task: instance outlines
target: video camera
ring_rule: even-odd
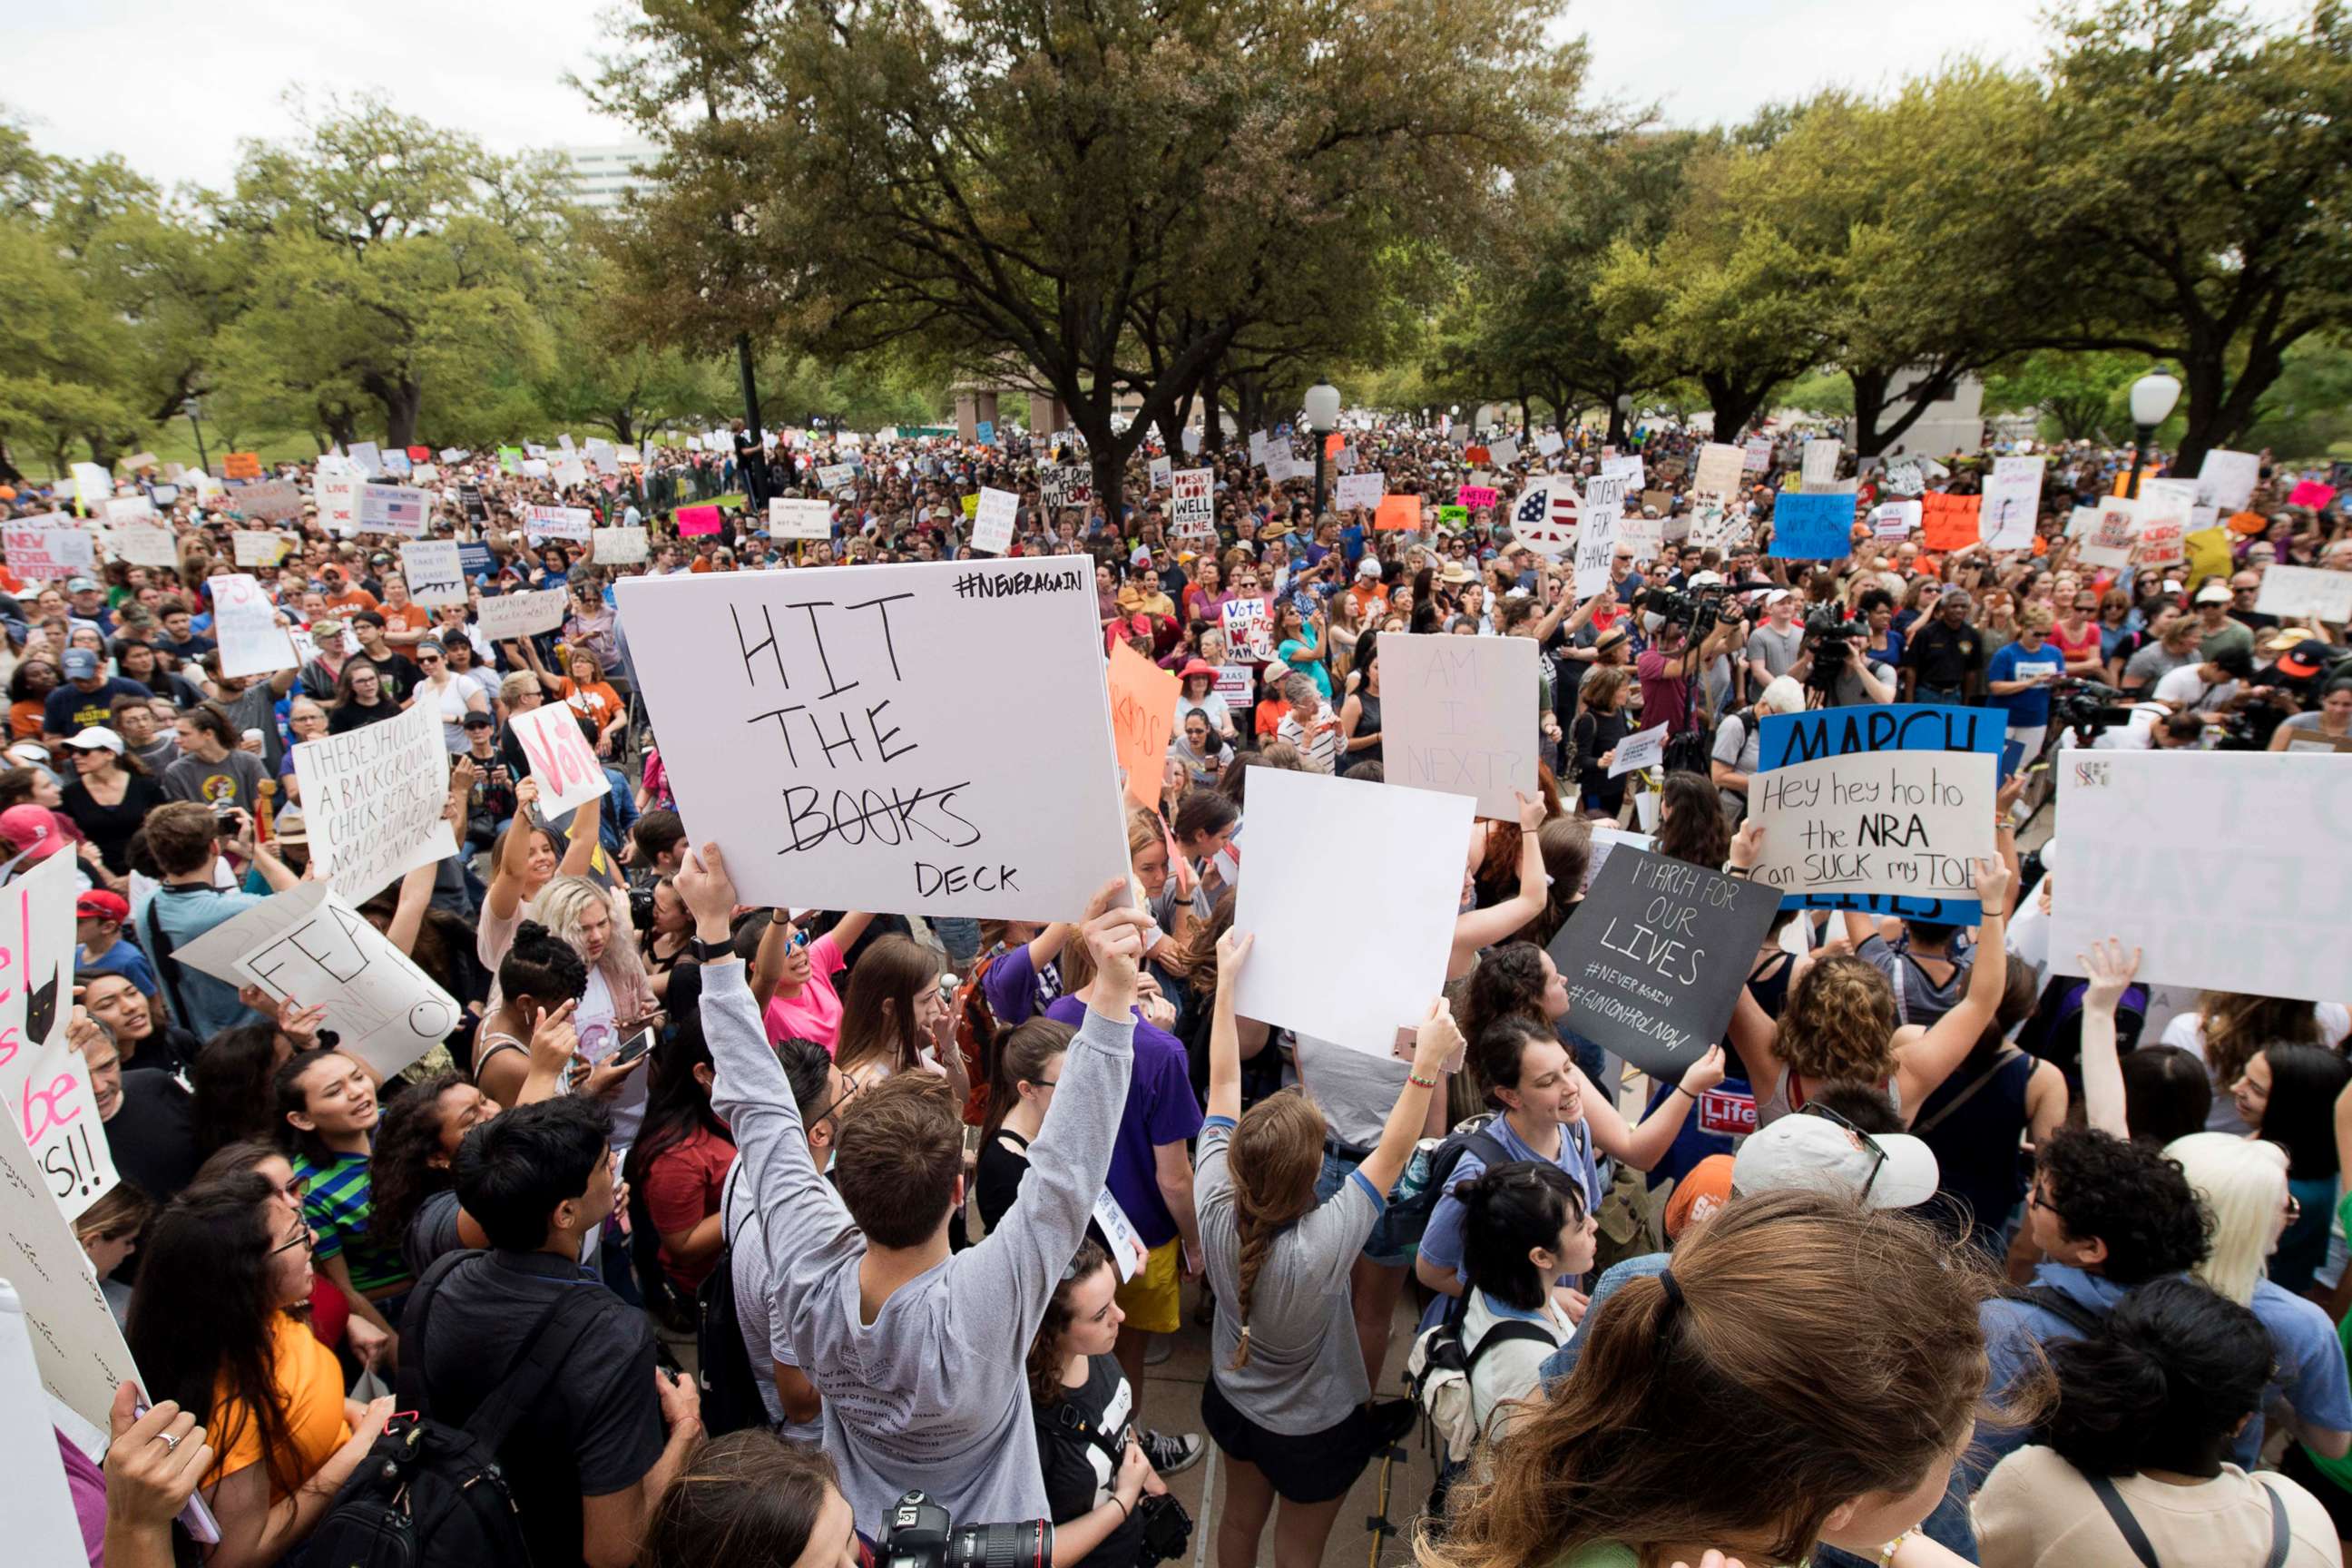
[[[2052,730],[2072,729],[2084,745],[2116,724],[2130,724],[2135,710],[2128,695],[2114,686],[2071,676],[2052,685]]]
[[[1849,650],[1863,629],[1859,625],[1843,620],[1834,609],[1819,609],[1809,615],[1804,624],[1803,646],[1813,657],[1806,679],[1806,686],[1826,692],[1832,689],[1847,667]]]
[[[1727,591],[1722,584],[1712,584],[1689,593],[1664,586],[1645,588],[1638,603],[1642,611],[1659,616],[1663,626],[1684,626],[1692,643],[1702,641],[1714,631],[1719,621]]]
[[[904,1493],[891,1512],[887,1529],[878,1542],[880,1562],[887,1568],[1052,1568],[1054,1527],[1045,1519],[954,1527],[946,1510],[919,1489]]]

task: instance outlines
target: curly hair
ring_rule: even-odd
[[[1530,942],[1513,942],[1488,951],[1467,978],[1460,1027],[1465,1040],[1476,1044],[1495,1022],[1507,1016],[1523,1016],[1549,1027],[1541,999],[1549,984],[1543,950]]]
[[[2135,1286],[2160,1276],[2188,1271],[2205,1259],[2211,1243],[2211,1221],[2179,1163],[2163,1152],[2084,1126],[2063,1126],[2042,1143],[2037,1165],[2045,1202],[2069,1238],[2103,1241],[2107,1248],[2101,1273],[2119,1285]]]
[[[1026,1373],[1034,1407],[1044,1411],[1066,1398],[1061,1373],[1068,1358],[1062,1342],[1075,1320],[1072,1299],[1077,1287],[1111,1264],[1108,1255],[1092,1237],[1084,1239],[1052,1295],[1026,1357]]]
[[[1850,1080],[1881,1085],[1895,1075],[1896,1065],[1891,1041],[1899,1022],[1894,992],[1885,974],[1863,958],[1833,954],[1815,961],[1792,985],[1775,1036],[1775,1050],[1790,1069],[1816,1081]]]
[[[2260,1407],[2275,1356],[2268,1332],[2253,1311],[2191,1279],[2152,1280],[2120,1300],[2091,1336],[2055,1342],[2046,1352],[2057,1383],[2056,1405],[2037,1436],[2085,1475],[2124,1476],[2152,1468],[2202,1475],[2222,1458],[2240,1423]]]
[[[1295,1085],[1265,1099],[1246,1111],[1230,1137],[1229,1158],[1238,1245],[1237,1284],[1234,1305],[1240,1338],[1231,1366],[1237,1370],[1248,1364],[1250,1353],[1249,1317],[1255,1285],[1281,1231],[1317,1207],[1316,1182],[1320,1171],[1326,1124],[1321,1110]]]
[[[411,1220],[426,1197],[454,1184],[447,1164],[434,1164],[444,1133],[439,1101],[443,1092],[470,1082],[463,1074],[446,1070],[417,1081],[394,1098],[383,1111],[370,1168],[371,1199],[371,1234],[395,1247],[406,1237]]]
[[[1662,818],[1657,835],[1657,853],[1711,870],[1719,869],[1729,855],[1730,837],[1718,794],[1707,776],[1690,772],[1670,772],[1665,775],[1662,797]]]

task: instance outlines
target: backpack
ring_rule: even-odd
[[[1443,1464],[1466,1461],[1482,1434],[1475,1414],[1470,1381],[1475,1366],[1493,1346],[1515,1341],[1540,1341],[1557,1349],[1557,1335],[1541,1324],[1516,1318],[1497,1318],[1474,1349],[1465,1352],[1462,1340],[1467,1294],[1454,1302],[1441,1321],[1415,1338],[1406,1363],[1411,1392],[1427,1421],[1433,1452]]]
[[[1389,1208],[1395,1235],[1419,1237],[1440,1198],[1450,1189],[1453,1174],[1464,1153],[1475,1149],[1488,1169],[1511,1162],[1513,1156],[1487,1129],[1496,1120],[1496,1112],[1485,1112],[1462,1121],[1441,1140],[1423,1139],[1416,1146],[1401,1182],[1399,1194]]]
[[[743,1228],[740,1225],[729,1238],[718,1262],[696,1292],[696,1323],[701,1423],[713,1437],[735,1431],[770,1427],[771,1423],[760,1388],[761,1369],[754,1367],[743,1337],[731,1268],[734,1246]],[[732,1172],[722,1196],[722,1215],[733,1191]],[[759,1215],[756,1203],[751,1205],[742,1223],[747,1226]]]
[[[367,1457],[334,1497],[306,1548],[305,1561],[327,1568],[512,1568],[532,1561],[514,1497],[497,1455],[550,1386],[567,1355],[593,1320],[598,1292],[565,1290],[544,1310],[524,1342],[520,1361],[487,1394],[467,1420],[456,1427],[425,1415],[405,1413],[389,1421]],[[437,1261],[416,1288],[405,1315],[415,1349],[400,1373],[401,1404],[413,1413],[425,1404],[423,1344],[433,1291],[456,1265],[477,1254],[457,1251]]]

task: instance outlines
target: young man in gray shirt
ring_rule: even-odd
[[[793,1094],[728,935],[737,896],[715,845],[688,855],[674,882],[693,917],[702,971],[701,1019],[717,1069],[712,1105],[735,1135],[742,1181],[755,1193],[774,1287],[773,1310],[787,1323],[796,1360],[821,1396],[824,1441],[860,1527],[878,1535],[901,1493],[919,1487],[961,1524],[1047,1518],[1025,1374],[1026,1355],[1053,1291],[1077,1248],[1106,1179],[1131,1069],[1132,1006],[1145,914],[1112,909],[1083,928],[1098,966],[1090,1008],[1069,1048],[1016,1203],[983,1242],[950,1257],[947,1222],[962,1197],[961,1107],[943,1081],[921,1071],[900,1073],[860,1092],[843,1112],[830,1187],[812,1161]]]

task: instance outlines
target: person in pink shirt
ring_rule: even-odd
[[[800,1037],[822,1045],[830,1055],[835,1048],[842,1017],[842,1003],[834,981],[845,966],[846,952],[856,945],[873,918],[869,912],[846,912],[829,933],[812,941],[783,910],[776,910],[757,949],[752,979],[755,995],[773,987],[764,1013],[767,1034],[772,1043]]]

